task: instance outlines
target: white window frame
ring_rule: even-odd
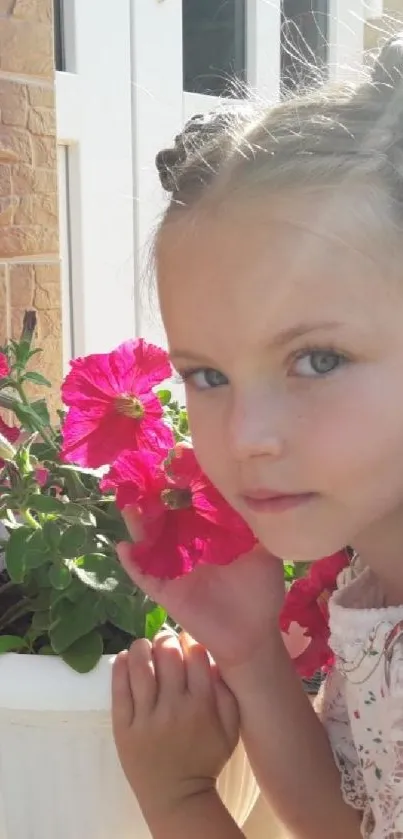
[[[131,78],[130,27],[131,13],[129,0],[64,0],[64,27],[66,72],[56,72],[56,87],[58,144],[67,147],[63,169],[60,180],[69,183],[70,192],[67,203],[70,207],[69,230],[70,241],[68,250],[62,230],[62,276],[65,306],[69,298],[72,305],[71,315],[65,317],[64,354],[78,355],[108,350],[126,336],[134,335],[136,319],[133,283],[133,196]],[[66,222],[66,214],[62,207],[61,222]]]
[[[154,165],[155,155],[163,147],[169,145],[190,115],[214,107],[215,97],[183,92],[182,34],[182,0],[64,0],[64,25],[66,72],[56,73],[58,134],[59,144],[67,147],[67,155],[61,156],[61,176],[69,189],[68,237],[62,234],[64,299],[72,304],[71,319],[65,317],[65,356],[106,351],[126,337],[141,334],[161,343],[164,339],[157,312],[148,292],[141,294],[142,280],[154,229],[165,203]],[[272,103],[278,99],[280,83],[280,0],[247,0],[247,80],[262,99]],[[381,0],[330,0],[329,27],[329,74],[332,79],[354,79],[362,64],[365,12]],[[62,207],[62,222],[67,226],[66,213]]]
[[[359,81],[362,73],[364,50],[364,41],[365,23],[369,13],[369,2],[373,7],[375,2],[381,7],[379,0],[329,0],[329,25],[328,30],[329,50],[328,54],[329,72],[330,81],[345,82],[354,82]]]

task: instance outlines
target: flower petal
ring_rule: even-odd
[[[138,420],[110,410],[100,417],[96,417],[73,406],[69,411],[64,422],[62,431],[63,443],[61,456],[64,461],[95,468],[113,463],[123,449],[134,449],[161,450],[165,453],[173,441],[172,433],[162,420],[150,419],[146,416]]]
[[[20,429],[14,426],[10,426],[3,420],[0,415],[0,432],[9,442],[13,444],[17,441],[20,435]]]
[[[134,363],[131,374],[133,384],[139,387],[139,394],[161,383],[167,379],[172,375],[172,369],[167,352],[163,349],[147,342],[141,338],[134,342]],[[127,342],[127,344],[122,344],[120,348],[122,355],[130,351],[130,347],[126,346],[132,342]]]
[[[313,638],[305,651],[298,657],[293,662],[299,676],[303,678],[311,678],[321,669],[327,670],[331,667],[333,659],[333,654],[326,640],[321,638]]]
[[[8,376],[10,372],[9,364],[8,361],[7,357],[4,353],[0,353],[0,378],[4,378]]]
[[[164,521],[165,526],[161,529],[157,540],[151,543],[140,543],[133,546],[132,551],[133,560],[145,574],[162,579],[174,579],[190,572],[200,560],[203,554],[204,545],[203,541],[195,538],[190,546],[182,545],[168,514]]]
[[[190,446],[176,445],[170,456],[167,466],[167,474],[175,487],[180,488],[189,488],[193,489],[199,486],[199,484],[203,485],[208,480],[204,476],[196,459],[194,451]]]
[[[93,411],[98,407],[101,412],[109,409],[112,399],[124,390],[117,389],[114,379],[110,372],[109,354],[93,354],[85,357],[80,357],[71,362],[71,368],[62,385],[62,398],[65,405]]]

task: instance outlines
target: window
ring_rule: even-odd
[[[327,73],[328,47],[328,32],[329,0],[282,0],[281,51],[281,81],[283,92],[291,91],[301,86],[311,85],[322,80]]]
[[[246,80],[246,19],[245,0],[182,0],[183,44],[183,86],[185,91],[220,96],[242,96],[242,87]]]
[[[65,63],[64,44],[63,21],[63,0],[53,0],[54,28],[54,39],[55,61],[55,66],[57,71],[64,71],[66,68]]]

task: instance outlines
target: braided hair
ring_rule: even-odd
[[[292,97],[272,107],[246,100],[243,106],[221,108],[207,115],[197,115],[187,122],[182,133],[177,136],[172,147],[158,153],[156,163],[162,186],[171,197],[165,220],[176,210],[191,206],[213,190],[220,194],[228,193],[229,188],[258,190],[299,185],[335,185],[348,180],[372,176],[382,190],[396,222],[403,224],[403,32],[389,39],[384,45],[375,61],[370,77],[357,86],[327,86]]]

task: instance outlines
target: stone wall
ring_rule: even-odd
[[[0,0],[0,344],[8,337],[19,338],[24,310],[35,308],[38,314],[37,345],[44,349],[39,362],[42,371],[55,385],[55,400],[61,375],[61,313],[56,144],[52,0]]]

